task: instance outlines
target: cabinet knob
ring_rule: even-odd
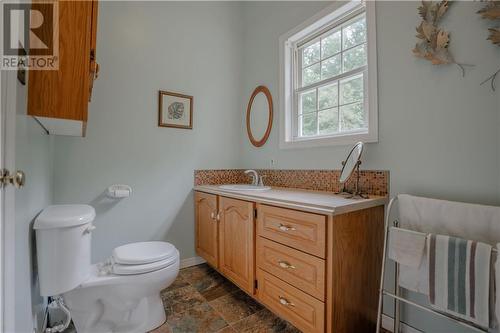
[[[281,261],[278,261],[279,266],[285,269],[295,269],[296,267],[285,261],[279,260]]]
[[[281,305],[286,306],[292,306],[292,307],[296,305],[285,298],[281,296],[279,296],[279,301]]]
[[[294,231],[297,229],[291,226],[283,225],[285,224],[280,224],[279,227],[280,230],[285,231]]]
[[[210,216],[211,218],[211,219],[215,220],[215,212],[211,212]]]
[[[216,220],[219,221],[220,221],[220,212],[218,212],[216,216]]]

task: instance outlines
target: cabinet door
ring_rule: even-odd
[[[195,192],[195,210],[196,232],[196,252],[202,257],[211,265],[217,268],[218,266],[218,224],[216,219],[217,211],[217,197],[216,195],[199,192]]]
[[[30,71],[28,79],[28,114],[35,117],[53,134],[77,135],[85,136],[87,118],[90,83],[88,79],[90,70],[90,50],[93,1],[57,1],[58,7],[59,43],[58,70],[36,70]],[[45,3],[33,2],[32,7],[48,16],[52,7]],[[82,123],[75,130],[74,121]],[[51,32],[43,29],[39,33],[46,34]],[[56,122],[50,120],[54,118],[60,119]]]
[[[254,247],[255,241],[254,218],[254,203],[222,197],[220,197],[220,242],[219,246],[220,250],[220,271],[241,288],[252,295],[254,288]]]

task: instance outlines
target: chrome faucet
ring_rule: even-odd
[[[250,169],[251,170],[246,170],[244,173],[251,176],[252,178],[252,185],[255,186],[264,186],[263,178],[266,176],[259,176],[256,170]]]
[[[259,179],[260,179],[258,174],[256,170],[250,169],[251,170],[246,170],[244,173],[251,176],[252,178],[252,185],[257,186],[259,186]]]

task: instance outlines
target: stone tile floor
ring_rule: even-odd
[[[238,332],[267,333],[300,333],[300,331],[287,322],[277,317],[235,286],[206,264],[202,264],[181,270],[175,282],[161,293],[167,317],[167,322],[150,333],[234,333]]]
[[[161,295],[167,317],[166,324],[148,333],[274,333],[302,333],[288,322],[277,317],[239,289],[234,285],[206,264],[203,264],[180,270],[179,275],[172,285],[162,291]],[[63,333],[76,333],[74,327],[70,327]],[[382,330],[383,333],[389,333],[388,331]]]

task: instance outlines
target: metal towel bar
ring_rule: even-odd
[[[383,308],[383,295],[393,299],[395,308],[394,321],[394,332],[400,332],[400,302],[410,305],[435,315],[439,317],[448,319],[460,325],[482,333],[488,333],[489,331],[471,323],[464,321],[440,312],[428,307],[409,300],[401,296],[401,289],[399,286],[399,264],[395,261],[395,293],[390,292],[384,288],[384,281],[387,255],[390,214],[394,204],[397,200],[397,196],[390,200],[389,204],[387,207],[384,229],[384,242],[383,257],[380,281],[379,298],[377,318],[377,324],[376,333],[380,333]],[[392,226],[398,227],[399,223],[396,219]],[[492,251],[498,253],[497,249],[493,247]]]

